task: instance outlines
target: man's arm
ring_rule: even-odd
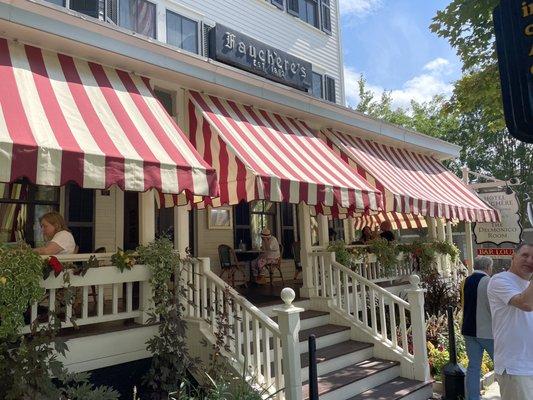
[[[518,308],[523,311],[529,312],[533,311],[533,284],[530,282],[529,286],[521,293],[512,297],[508,304]]]

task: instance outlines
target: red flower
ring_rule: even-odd
[[[51,256],[48,260],[48,264],[52,269],[54,272],[55,277],[56,277],[61,273],[63,269],[63,265],[61,263],[55,256]]]

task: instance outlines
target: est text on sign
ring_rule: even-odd
[[[310,63],[272,47],[222,25],[218,24],[210,30],[210,56],[218,61],[225,63],[295,88],[306,91],[311,87],[311,79],[312,67]]]
[[[496,38],[498,60],[506,124],[512,136],[526,142],[533,143],[533,0],[501,0],[500,5],[495,8],[493,16]]]
[[[501,217],[501,222],[485,223],[475,223],[474,232],[477,244],[488,243],[492,243],[498,245],[504,243],[520,244],[522,232],[522,227],[520,223],[519,206],[518,200],[514,192],[499,191],[499,192],[478,193],[479,197],[494,208],[500,211]]]

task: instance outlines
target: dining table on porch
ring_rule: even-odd
[[[262,251],[253,249],[248,250],[244,250],[240,249],[236,248],[238,249],[235,249],[235,254],[238,261],[241,262],[246,263],[247,266],[249,271],[249,283],[253,282],[252,265],[252,261],[259,257]]]

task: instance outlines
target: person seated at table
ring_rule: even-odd
[[[392,224],[388,221],[383,221],[380,226],[381,232],[379,236],[382,238],[387,240],[388,242],[392,242],[396,240],[394,233],[392,231]]]
[[[47,242],[45,246],[39,247],[34,249],[35,252],[41,255],[75,254],[76,250],[76,244],[73,236],[66,226],[66,222],[61,214],[57,212],[50,212],[43,215],[39,220],[44,238]]]
[[[257,283],[265,283],[265,273],[264,268],[267,264],[276,262],[280,257],[280,252],[278,240],[273,236],[268,228],[264,228],[261,233],[261,252],[258,258],[252,261],[252,273],[254,276]]]
[[[372,241],[375,237],[374,232],[373,233],[370,227],[371,226],[366,226],[362,229],[360,238],[352,244],[362,245],[367,244],[371,239]]]

